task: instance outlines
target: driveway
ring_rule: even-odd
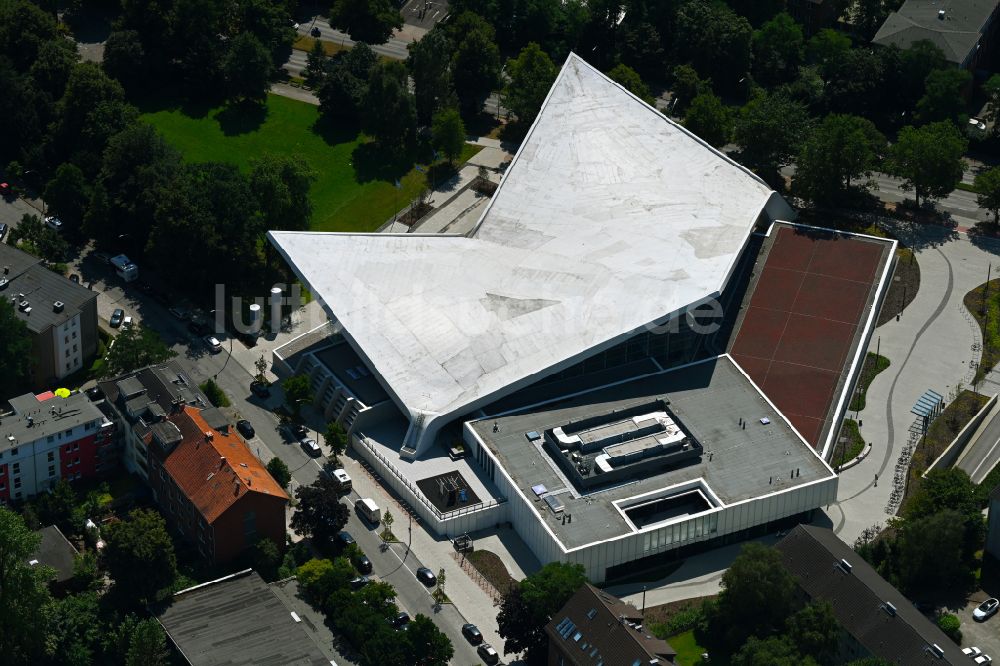
[[[974,621],[972,617],[972,611],[985,599],[985,595],[973,597],[976,601],[970,601],[966,607],[955,612],[961,621],[962,647],[976,646],[980,648],[983,652],[996,660],[1000,660],[1000,615],[995,615],[986,621],[981,623]]]

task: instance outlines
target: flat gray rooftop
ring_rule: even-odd
[[[339,342],[318,351],[314,352],[315,357],[345,386],[363,403],[367,406],[372,406],[388,399],[387,393],[351,346],[341,338]]]
[[[832,477],[833,473],[794,432],[727,355],[707,361],[595,391],[519,413],[476,421],[471,426],[495,455],[526,497],[533,498],[532,486],[543,483],[550,494],[556,494],[574,520],[565,525],[538,500],[537,507],[566,548],[573,548],[632,532],[612,502],[700,478],[727,505]],[[527,431],[539,432],[577,420],[622,409],[657,398],[664,398],[683,425],[704,446],[704,455],[676,468],[630,482],[580,494],[557,469],[546,452],[526,438]],[[741,417],[748,422],[745,430],[738,424]],[[500,426],[499,432],[493,433],[494,422]],[[761,424],[762,417],[770,420],[768,425]]]
[[[0,451],[5,451],[17,447],[22,444],[58,434],[90,422],[107,420],[104,415],[84,393],[73,393],[65,399],[52,395],[41,402],[31,393],[10,400],[11,405],[17,415],[4,417],[0,442]]]
[[[295,622],[289,611],[268,585],[255,572],[235,574],[231,577],[178,593],[153,611],[176,646],[193,666],[253,665],[328,666],[331,661],[318,647],[302,625]]]
[[[32,332],[37,333],[62,324],[76,316],[87,302],[97,299],[97,293],[79,285],[41,265],[40,260],[10,245],[0,243],[0,266],[8,269],[6,274],[0,276],[8,281],[0,292],[8,301],[22,293],[31,306],[31,312],[26,314],[15,306],[15,315],[23,321]],[[63,308],[57,312],[53,306],[56,301],[63,302]]]

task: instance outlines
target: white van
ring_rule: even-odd
[[[362,516],[371,523],[377,525],[380,523],[381,517],[381,513],[379,508],[371,498],[363,498],[355,501],[355,506]]]
[[[352,481],[348,473],[343,469],[340,468],[333,470],[332,474],[334,482],[340,492],[346,492],[352,490]]]

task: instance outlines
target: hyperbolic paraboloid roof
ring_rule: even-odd
[[[665,117],[577,57],[570,55],[487,210],[470,236],[270,232],[272,241],[375,369],[399,404],[421,425],[406,437],[410,447],[437,416],[458,416],[581,359],[722,290],[759,214],[770,201],[769,212],[792,215],[786,204],[758,178]]]

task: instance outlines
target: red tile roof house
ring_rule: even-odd
[[[262,537],[270,538],[282,549],[285,543],[286,525],[285,513],[289,498],[239,436],[227,426],[214,430],[206,421],[200,409],[184,405],[152,425],[145,437],[150,472],[149,482],[156,500],[171,526],[196,546],[205,559],[218,563],[230,561]]]

